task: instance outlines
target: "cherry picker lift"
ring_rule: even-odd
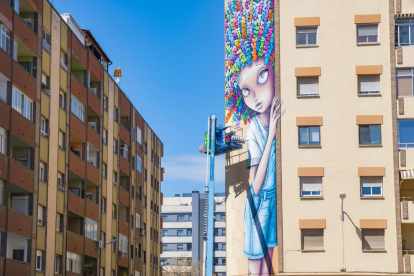
[[[205,194],[208,200],[205,200],[204,211],[203,240],[204,249],[203,254],[203,276],[213,276],[213,245],[214,239],[213,235],[214,231],[214,196],[215,192],[214,171],[214,157],[229,152],[243,148],[242,147],[244,142],[243,135],[243,130],[241,127],[233,126],[221,127],[223,126],[216,126],[217,120],[215,115],[210,115],[208,118],[208,132],[205,133],[204,142],[198,150],[202,153],[207,153],[206,181]]]

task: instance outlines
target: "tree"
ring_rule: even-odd
[[[166,264],[162,267],[163,275],[164,276],[201,276],[203,271],[203,264],[201,261],[197,260],[193,260],[184,256],[180,256],[182,257],[175,257],[167,260]]]

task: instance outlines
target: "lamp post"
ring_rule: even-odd
[[[104,245],[104,247],[110,244],[117,242],[119,239],[114,239]]]
[[[343,202],[346,197],[346,193],[345,192],[341,192],[340,195],[340,199],[342,200],[341,205],[341,213],[340,218],[343,222],[344,221],[344,217],[343,206]]]

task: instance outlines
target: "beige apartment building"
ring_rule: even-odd
[[[0,241],[0,275],[48,275],[140,276],[162,275],[158,265],[161,248],[160,235],[162,220],[158,213],[162,203],[161,182],[164,176],[160,161],[163,154],[163,144],[128,98],[112,78],[108,66],[112,63],[89,30],[80,28],[70,14],[59,14],[48,0],[0,0]]]
[[[277,228],[278,246],[273,257],[273,273],[289,275],[321,275],[354,274],[371,275],[409,273],[414,272],[414,89],[414,0],[366,0],[344,1],[318,0],[275,0],[275,89],[284,101],[283,108],[287,110],[283,116],[276,136],[277,188]],[[243,212],[249,181],[244,162],[246,147],[242,151],[230,153],[226,158],[227,275],[244,275],[248,273],[247,260],[243,255]],[[340,217],[343,202],[344,220]],[[346,193],[342,201],[340,193]]]

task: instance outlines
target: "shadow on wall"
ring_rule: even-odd
[[[246,167],[246,152],[240,153],[238,151],[230,153],[226,153],[225,160],[225,172],[226,194],[226,201],[228,196],[232,188],[235,194],[234,197],[236,198],[244,192],[248,190],[250,185],[249,180],[249,171]]]

